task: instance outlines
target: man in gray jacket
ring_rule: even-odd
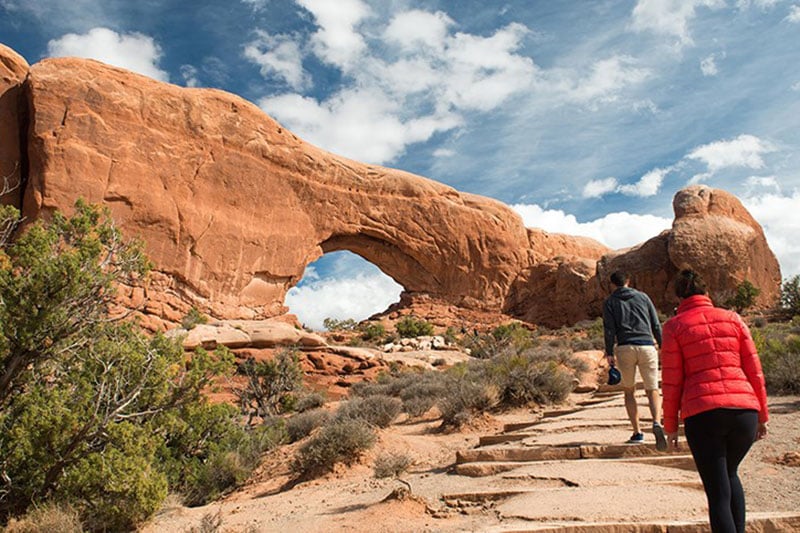
[[[617,366],[622,376],[621,384],[624,392],[626,410],[633,428],[633,434],[627,442],[633,444],[643,443],[644,437],[639,424],[638,410],[635,398],[635,380],[637,366],[641,375],[653,420],[653,432],[656,438],[657,450],[664,451],[667,447],[665,434],[661,423],[661,401],[659,393],[658,372],[658,352],[655,344],[661,345],[661,327],[656,310],[650,298],[644,293],[629,287],[630,277],[626,272],[616,271],[609,277],[616,290],[604,301],[603,318],[606,356],[610,365]]]

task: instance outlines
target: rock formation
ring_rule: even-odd
[[[518,215],[500,202],[469,194],[403,171],[359,163],[324,151],[299,139],[250,103],[220,90],[179,88],[90,60],[67,58],[44,60],[30,67],[10,49],[0,48],[0,113],[2,128],[3,173],[17,167],[24,184],[23,214],[31,220],[59,210],[69,211],[78,197],[107,205],[125,235],[142,237],[156,269],[150,286],[124,292],[125,303],[143,305],[154,329],[162,322],[175,323],[192,304],[216,318],[249,319],[283,315],[285,293],[300,280],[306,266],[326,252],[347,249],[366,258],[403,286],[408,294],[462,309],[504,313],[533,322],[556,325],[595,316],[606,293],[602,282],[608,270],[622,264],[633,271],[638,287],[658,293],[657,302],[667,307],[669,279],[678,263],[691,262],[727,290],[746,277],[762,289],[762,303],[774,302],[780,273],[760,228],[734,197],[708,188],[688,189],[676,195],[676,221],[673,230],[629,251],[615,252],[590,239],[526,229]]]

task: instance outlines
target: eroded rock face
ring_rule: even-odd
[[[31,67],[30,183],[24,200],[25,215],[33,218],[57,209],[68,210],[78,196],[108,205],[126,234],[142,236],[156,268],[177,282],[176,291],[210,304],[217,316],[250,318],[280,314],[286,291],[301,279],[305,266],[326,252],[347,249],[365,257],[412,292],[427,293],[465,307],[500,308],[510,283],[527,259],[527,233],[518,215],[505,205],[489,199],[462,193],[438,183],[397,170],[362,164],[329,154],[300,140],[249,103],[233,95],[213,90],[192,90],[161,83],[90,60],[47,59]]]
[[[25,59],[9,48],[0,43],[0,192],[6,192],[0,196],[0,204],[20,205],[20,190],[9,190],[19,186],[22,175],[21,170],[26,164],[23,158],[21,143],[24,132],[20,130],[20,125],[26,123],[28,119],[24,115],[26,108],[22,93],[22,86],[25,81],[30,67]]]
[[[759,226],[732,195],[704,187],[689,187],[675,196],[676,217],[673,229],[629,250],[613,251],[590,239],[526,229],[517,213],[495,200],[459,192],[439,183],[398,170],[359,163],[325,152],[301,140],[248,102],[220,90],[179,88],[90,60],[67,58],[45,60],[32,66],[4,46],[0,50],[0,157],[0,169],[7,174],[15,164],[27,179],[22,207],[29,221],[59,210],[69,212],[78,197],[107,205],[126,236],[141,236],[156,267],[148,288],[124,288],[120,295],[123,306],[143,309],[148,329],[176,323],[193,306],[216,318],[253,319],[283,315],[285,292],[300,280],[306,266],[326,252],[347,249],[364,257],[404,286],[406,307],[434,315],[443,311],[456,326],[505,315],[554,326],[597,316],[608,289],[606,280],[611,271],[621,267],[633,273],[635,286],[648,292],[662,311],[674,306],[670,283],[678,267],[687,262],[706,276],[717,295],[731,291],[745,278],[763,290],[758,302],[769,306],[777,297],[781,272]]]

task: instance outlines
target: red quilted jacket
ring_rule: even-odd
[[[679,420],[703,412],[718,408],[756,409],[759,413],[759,422],[766,422],[769,416],[763,372],[750,332],[737,313],[714,307],[708,296],[697,295],[684,299],[679,305],[676,316],[666,322],[663,328],[662,361],[662,373],[664,428],[668,432],[677,432]]]

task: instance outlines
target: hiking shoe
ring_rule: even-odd
[[[631,444],[642,444],[644,441],[644,437],[643,433],[634,433],[626,442],[626,443]]]
[[[667,444],[665,432],[663,426],[657,422],[653,422],[653,432],[655,436],[656,440],[656,449],[663,452],[667,450]]]

